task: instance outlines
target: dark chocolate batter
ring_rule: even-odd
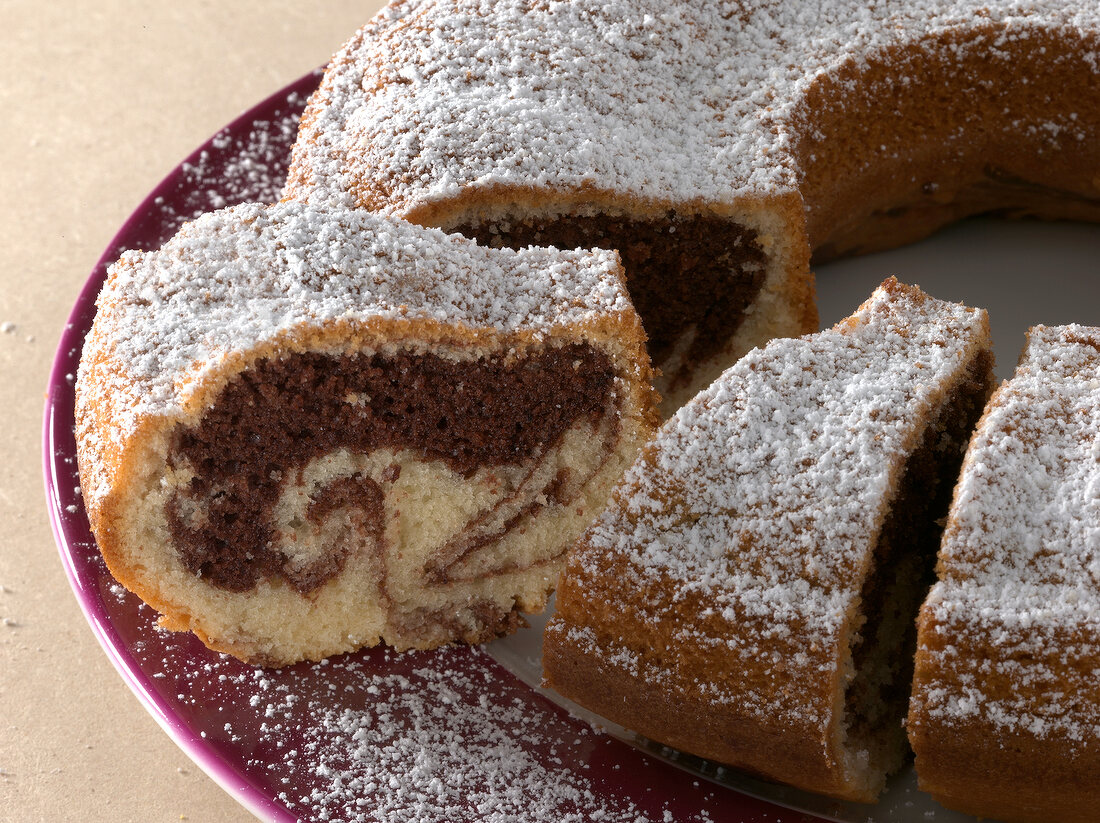
[[[290,570],[285,556],[274,546],[271,512],[285,482],[315,458],[343,448],[362,454],[378,448],[415,449],[427,459],[440,459],[457,472],[470,475],[483,465],[516,465],[533,458],[555,443],[574,422],[588,415],[597,420],[611,403],[614,376],[607,356],[584,344],[571,344],[507,364],[498,358],[458,362],[435,355],[351,356],[296,354],[280,360],[264,360],[229,384],[197,427],[178,431],[168,457],[171,467],[190,466],[197,473],[188,490],[169,501],[167,517],[183,565],[216,587],[238,592],[252,589],[260,580],[280,575],[305,594],[339,571],[343,559],[326,560],[310,571]],[[363,477],[335,482],[310,503],[309,517],[316,520],[354,500],[381,514],[382,488]],[[399,472],[387,470],[381,481],[394,482]]]
[[[602,215],[519,221],[507,224],[461,224],[453,229],[484,245],[517,248],[536,245],[564,248],[615,248],[621,256],[632,301],[644,322],[651,359],[660,368],[683,333],[694,327],[696,332],[685,358],[689,367],[718,353],[742,323],[746,310],[755,299],[764,281],[766,255],[757,244],[754,231],[715,216],[683,216],[670,212],[664,220],[640,221]],[[670,375],[673,385],[686,381],[688,373]]]

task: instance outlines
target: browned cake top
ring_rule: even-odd
[[[1022,732],[1041,738],[1053,735],[1079,742],[1100,740],[1100,705],[1094,702],[1100,659],[1100,328],[1073,326],[1032,328],[1027,349],[1011,381],[998,390],[970,446],[943,541],[940,578],[925,605],[958,649],[977,650],[982,659],[963,662],[954,681],[923,683],[925,712],[949,724],[980,720],[1009,732]],[[942,651],[947,670],[960,650],[950,647]]]
[[[853,66],[893,63],[892,56],[910,43],[955,33],[951,49],[962,66],[969,48],[1004,56],[1039,31],[1098,32],[1100,16],[1095,3],[1070,0],[858,0],[718,2],[687,0],[575,0],[567,3],[524,0],[411,0],[391,3],[336,55],[306,116],[294,157],[289,190],[297,196],[345,198],[399,214],[467,192],[506,187],[615,191],[655,202],[727,202],[730,196],[795,189],[799,171],[793,148],[803,128],[798,121],[803,94],[823,77]],[[1052,149],[1085,137],[1081,124],[1067,115],[1054,122],[1025,122],[1012,129],[1043,129]],[[891,73],[900,90],[922,82],[902,63]],[[993,32],[982,42],[968,42],[967,32]],[[1094,53],[1084,59],[1098,72],[1100,61]]]
[[[759,695],[738,694],[743,710],[765,714],[782,710],[801,722],[820,723],[822,706],[788,688],[790,672],[830,658],[859,598],[873,550],[907,454],[916,448],[929,414],[989,338],[985,312],[941,301],[890,279],[853,316],[835,328],[801,338],[776,340],[750,353],[668,422],[614,492],[612,504],[597,520],[571,564],[597,580],[605,563],[623,560],[648,592],[633,607],[656,627],[675,603],[702,600],[709,608],[690,624],[677,624],[674,630],[694,647],[728,646],[731,653],[766,664],[776,643],[801,652],[772,666],[775,688]],[[747,634],[734,628],[748,621],[762,628]],[[717,620],[730,635],[708,635]],[[659,592],[662,606],[650,603],[649,592]]]

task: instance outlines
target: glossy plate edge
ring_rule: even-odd
[[[294,823],[299,817],[275,802],[244,775],[224,760],[208,742],[186,725],[156,693],[125,646],[93,594],[86,590],[70,548],[71,509],[79,499],[79,492],[74,488],[71,500],[62,497],[57,461],[65,459],[60,441],[73,438],[72,396],[84,338],[95,312],[95,302],[106,276],[106,271],[125,247],[124,241],[178,184],[181,168],[196,162],[219,133],[241,131],[294,92],[307,93],[316,87],[319,75],[315,70],[246,110],[195,150],[153,189],[123,223],[93,268],[80,293],[62,332],[49,376],[43,424],[43,464],[46,500],[51,526],[65,571],[82,611],[102,649],[131,691],[164,731],[210,778],[259,819],[282,823]]]

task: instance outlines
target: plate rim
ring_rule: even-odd
[[[124,241],[144,218],[177,187],[183,168],[200,160],[204,151],[221,133],[238,133],[296,93],[310,94],[319,84],[322,69],[314,69],[253,104],[216,131],[169,171],[126,217],[88,274],[69,313],[54,354],[48,378],[42,429],[42,449],[44,489],[52,533],[68,580],[83,615],[99,645],[127,686],[168,737],[222,789],[259,819],[283,823],[295,823],[300,818],[259,788],[249,777],[218,754],[215,748],[188,726],[152,688],[106,615],[97,607],[71,549],[65,507],[58,493],[61,470],[56,461],[67,456],[75,459],[75,439],[72,455],[67,455],[58,439],[73,436],[58,429],[57,414],[67,412],[74,406],[77,370],[88,330],[80,327],[86,314],[94,308],[109,268],[128,245]]]

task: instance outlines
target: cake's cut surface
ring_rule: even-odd
[[[336,54],[303,119],[286,193],[294,197],[348,201],[508,246],[537,243],[601,245],[621,250],[631,293],[676,292],[686,283],[702,294],[732,289],[739,297],[730,305],[635,301],[653,340],[655,364],[666,372],[667,411],[705,385],[736,357],[770,337],[814,331],[809,251],[828,257],[878,249],[921,237],[948,221],[984,211],[1100,220],[1100,6],[1075,0],[864,0],[709,2],[690,0],[574,0],[570,2],[406,0],[392,3]]]
[[[77,386],[78,450],[84,496],[99,547],[115,576],[163,614],[166,626],[194,631],[210,646],[260,663],[281,664],[385,642],[400,648],[484,640],[516,628],[522,612],[543,609],[567,547],[600,508],[609,488],[653,429],[653,399],[641,328],[623,288],[620,269],[613,253],[490,250],[465,239],[355,210],[249,204],[199,217],[157,252],[127,254],[111,269],[83,355]]]
[[[572,550],[545,641],[544,663],[548,685],[605,717],[668,745],[804,788],[852,799],[873,800],[889,770],[899,767],[904,745],[900,724],[910,676],[903,647],[938,543],[938,526],[969,431],[990,391],[992,363],[985,312],[937,300],[889,279],[854,315],[832,329],[798,339],[776,340],[748,355],[668,421],[613,492],[610,505]]]
[[[977,815],[1012,821],[1093,821],[1100,806],[1100,329],[1080,326],[1038,327],[1031,329],[1028,344],[1013,378],[993,396],[967,453],[944,536],[936,584],[921,610],[916,673],[908,725],[921,786],[945,804]]]

